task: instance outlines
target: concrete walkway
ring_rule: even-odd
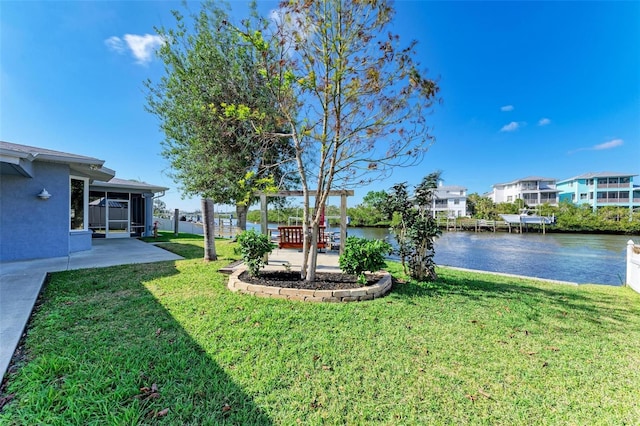
[[[267,270],[285,270],[283,265],[288,263],[293,271],[299,271],[301,268],[303,257],[303,253],[294,249],[279,249],[275,248],[268,256],[268,263],[264,269]],[[318,253],[317,264],[316,271],[327,272],[339,272],[339,253],[336,251],[327,251],[323,253]]]
[[[92,250],[74,253],[67,257],[0,263],[0,373],[4,376],[22,334],[24,330],[48,272],[52,272],[139,263],[180,260],[182,257],[136,239],[93,239]]]

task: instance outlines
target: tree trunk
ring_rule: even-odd
[[[245,231],[246,229],[248,206],[246,205],[238,205],[240,204],[236,205],[237,222],[237,226],[240,230]]]
[[[201,202],[203,217],[204,247],[204,261],[212,261],[217,260],[217,257],[215,245],[214,205],[212,200],[204,197]]]
[[[318,245],[317,243],[319,239],[319,225],[315,221],[309,229],[310,233],[309,243],[310,255],[310,259],[306,276],[305,280],[311,282],[315,280],[316,274],[317,265]]]
[[[305,189],[304,199],[302,231],[303,233],[303,258],[301,268],[301,279],[308,280],[309,264],[309,251],[310,247],[309,240],[309,229],[308,225],[309,221],[309,198],[308,194]]]

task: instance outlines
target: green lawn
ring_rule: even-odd
[[[215,271],[235,258],[230,241],[217,241],[220,262],[202,263],[202,238],[179,238],[173,241],[165,235],[165,247],[188,258],[183,261],[53,273],[29,328],[26,344],[26,362],[11,378],[5,393],[16,395],[0,414],[1,424],[102,424],[279,424],[505,424],[612,424],[640,424],[640,296],[629,289],[600,286],[567,286],[441,269],[438,283],[397,283],[387,297],[367,302],[343,304],[317,304],[260,298],[228,292],[225,276]],[[399,265],[390,265],[390,270],[399,277]]]

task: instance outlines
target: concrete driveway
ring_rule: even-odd
[[[27,323],[48,272],[52,272],[138,263],[146,263],[179,260],[183,258],[153,245],[135,239],[93,239],[92,250],[74,253],[67,257],[11,262],[0,262],[0,372],[4,376]]]

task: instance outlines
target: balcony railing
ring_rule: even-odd
[[[630,183],[602,183],[598,182],[597,187],[598,188],[628,188],[630,187]]]
[[[599,198],[597,202],[601,204],[606,203],[627,203],[629,202],[629,198],[611,198],[605,199]]]

